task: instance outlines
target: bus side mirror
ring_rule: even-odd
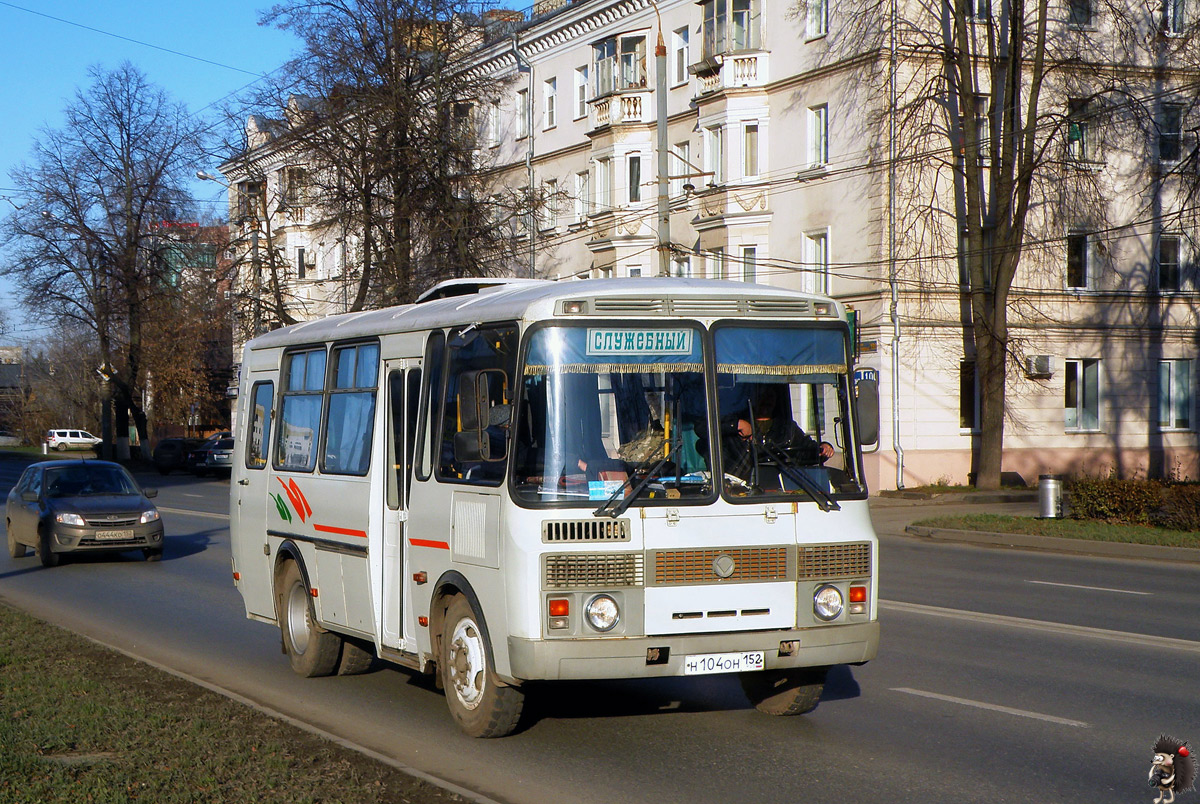
[[[486,431],[464,431],[455,433],[453,443],[455,461],[459,463],[468,462],[474,463],[487,460],[490,452],[490,439]]]
[[[489,390],[487,380],[481,381],[481,371],[469,371],[459,375],[457,393],[457,405],[459,417],[460,432],[479,432],[486,421],[489,407]]]
[[[877,380],[864,378],[859,380],[855,384],[859,440],[861,445],[868,446],[876,444],[879,439],[879,401]]]

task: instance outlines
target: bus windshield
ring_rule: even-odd
[[[773,324],[769,327],[720,325],[714,332],[717,396],[724,494],[734,501],[770,495],[824,500],[837,495],[858,495],[864,493],[851,431],[850,390],[844,335],[840,329]]]
[[[626,327],[544,327],[531,334],[525,362],[513,479],[517,499],[530,502],[597,504],[639,489],[639,501],[700,501],[714,497],[708,440],[709,422],[701,333],[695,326],[679,324],[667,327],[636,326]]]

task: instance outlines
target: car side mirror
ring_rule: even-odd
[[[152,488],[150,489],[143,489],[143,495],[147,498],[152,498],[157,497],[158,493],[157,489]]]
[[[21,494],[21,500],[25,502],[37,502],[39,498],[38,493],[30,491],[26,491]]]

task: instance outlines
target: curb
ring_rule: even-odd
[[[898,504],[909,504],[917,502],[926,502],[936,504],[947,504],[952,503],[965,504],[1034,503],[1038,501],[1038,493],[1034,491],[959,492],[936,493],[887,490],[878,493],[870,498],[872,502],[884,504],[891,502]]]
[[[1028,549],[1076,553],[1096,556],[1161,560],[1190,563],[1200,563],[1200,549],[1117,542],[1111,542],[982,531],[960,530],[911,525],[904,528],[907,534],[940,540]]]

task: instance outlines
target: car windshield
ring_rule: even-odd
[[[862,494],[856,454],[852,448],[849,380],[844,335],[840,329],[773,325],[769,327],[723,326],[714,331],[718,412],[725,495],[736,500],[767,495],[808,498],[824,503],[832,494]]]
[[[75,466],[46,469],[45,474],[44,485],[48,497],[55,498],[82,496],[139,494],[140,492],[130,477],[118,467],[83,464]]]
[[[708,498],[713,493],[707,435],[709,422],[700,331],[691,325],[669,327],[548,327],[537,330],[530,338],[522,387],[523,400],[516,426],[514,488],[517,498],[532,502],[566,502],[596,506],[614,498],[638,496],[636,502]]]

